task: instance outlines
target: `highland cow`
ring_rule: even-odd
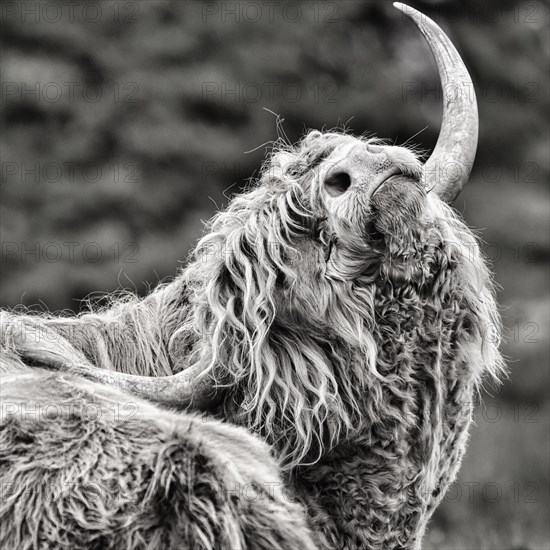
[[[477,144],[477,108],[472,95],[452,93],[466,85],[473,91],[467,69],[449,40],[434,22],[413,9],[397,4],[420,27],[436,57],[445,96],[441,135],[434,152],[424,166],[411,150],[340,132],[310,132],[295,146],[281,145],[269,156],[256,186],[233,199],[226,210],[216,215],[186,268],[172,282],[160,286],[146,298],[118,299],[104,309],[72,317],[3,313],[1,324],[2,364],[2,422],[0,475],[5,493],[0,508],[2,547],[26,548],[335,549],[378,549],[418,548],[428,520],[455,476],[465,449],[474,395],[487,374],[495,380],[503,367],[498,349],[499,319],[489,272],[474,236],[450,206],[468,177]],[[447,175],[443,166],[460,166]]]

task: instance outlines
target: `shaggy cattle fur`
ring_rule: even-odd
[[[421,163],[410,150],[340,133],[310,132],[296,147],[278,146],[265,164],[258,182],[215,216],[185,269],[171,283],[162,285],[144,299],[118,299],[103,309],[72,317],[4,313],[2,325],[4,375],[1,480],[14,486],[12,494],[0,504],[0,546],[44,549],[52,541],[66,548],[245,548],[392,549],[418,547],[428,520],[454,478],[465,450],[473,400],[486,374],[496,380],[502,366],[498,348],[500,328],[490,275],[474,235],[451,208],[421,185]],[[35,367],[49,365],[53,356],[62,362],[150,376],[165,376],[199,364],[218,391],[203,420],[187,412],[174,412],[68,374],[49,373]],[[331,167],[342,163],[362,167],[366,181],[335,197],[321,183]],[[6,411],[11,405],[50,400],[64,409],[56,423]],[[131,419],[114,419],[108,414],[112,403],[123,406],[127,402],[139,402],[138,411]],[[393,167],[397,173],[374,194],[368,191],[368,176]],[[113,499],[110,483],[118,480],[137,486],[129,498]],[[227,486],[253,484],[256,501],[227,491]],[[95,403],[103,413],[100,419],[86,417],[81,409]],[[72,483],[70,491],[48,501],[58,482]],[[33,361],[12,335],[27,336]],[[278,464],[278,473],[260,439],[267,443]],[[285,490],[277,485],[281,474]]]
[[[315,546],[309,536],[302,507],[286,497],[277,466],[266,444],[243,429],[190,414],[183,415],[160,409],[145,401],[128,397],[122,392],[69,375],[35,369],[4,375],[2,381],[2,425],[0,451],[3,502],[0,508],[2,549],[139,549],[218,550],[250,548],[267,549],[280,548],[314,550]]]

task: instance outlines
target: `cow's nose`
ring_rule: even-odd
[[[334,197],[340,196],[348,190],[351,185],[351,176],[345,171],[337,171],[331,173],[325,178],[324,183],[326,189],[328,194]]]
[[[384,153],[384,147],[372,144],[366,144],[366,147],[367,151],[373,154],[377,154]]]
[[[339,155],[330,159],[322,180],[326,193],[332,197],[340,197],[353,188],[362,193],[369,193],[373,185],[377,184],[378,178],[392,168],[393,164],[387,153],[387,147],[362,143],[355,143],[342,149]]]

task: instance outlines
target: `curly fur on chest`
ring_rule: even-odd
[[[420,540],[427,521],[455,475],[464,453],[474,391],[468,358],[459,348],[471,339],[472,316],[459,298],[450,296],[446,302],[435,307],[432,297],[422,299],[414,289],[397,289],[389,294],[380,294],[376,307],[376,340],[378,351],[376,366],[379,376],[372,379],[364,396],[363,408],[369,409],[369,422],[352,440],[337,447],[312,468],[300,468],[295,480],[298,496],[305,502],[321,548],[361,549],[414,548]]]

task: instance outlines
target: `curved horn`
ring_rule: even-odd
[[[185,407],[190,405],[194,408],[205,410],[211,408],[217,401],[212,378],[205,372],[204,368],[197,366],[190,367],[174,375],[159,377],[153,377],[127,374],[118,372],[110,371],[89,365],[72,364],[68,365],[59,363],[54,365],[51,361],[46,365],[65,369],[72,373],[81,375],[86,378],[100,383],[116,387],[129,393],[147,400],[179,407]]]
[[[424,181],[428,190],[434,189],[438,196],[447,203],[452,203],[468,179],[475,157],[478,139],[478,127],[479,123],[476,96],[471,78],[460,56],[450,40],[435,22],[420,12],[404,4],[395,2],[394,6],[408,16],[418,27],[428,42],[436,61],[443,90],[443,115],[441,131],[434,151],[424,166]]]
[[[58,333],[46,326],[27,319],[12,318],[4,312],[0,312],[0,339],[8,350],[13,350],[22,357],[33,362],[38,366],[60,370],[79,375],[96,382],[116,387],[148,400],[180,407],[192,406],[199,409],[207,409],[216,404],[220,394],[215,388],[215,382],[210,373],[201,366],[192,366],[174,375],[161,377],[153,377],[127,374],[96,367],[89,362],[84,355],[77,352],[67,340]]]

